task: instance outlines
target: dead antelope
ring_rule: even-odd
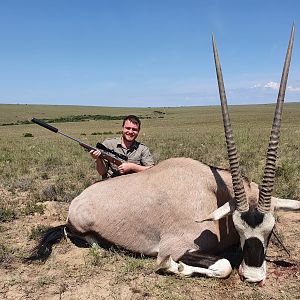
[[[234,260],[227,254],[237,244],[242,256],[240,261],[239,274],[243,280],[263,284],[266,277],[266,268],[265,255],[271,233],[275,223],[274,209],[300,210],[300,201],[271,197],[275,176],[275,163],[279,137],[281,116],[294,38],[294,27],[293,25],[281,80],[274,120],[266,160],[266,165],[261,187],[242,178],[239,166],[239,161],[230,123],[222,74],[214,37],[213,46],[229,160],[230,171],[219,169],[188,158],[174,158],[163,161],[154,167],[143,172],[114,178],[94,184],[86,189],[70,203],[68,218],[66,224],[48,230],[32,253],[31,259],[45,259],[50,255],[53,244],[58,242],[66,234],[71,238],[78,237],[90,243],[115,245],[124,249],[149,256],[157,256],[158,270],[189,276],[196,273],[212,277],[225,278],[231,273]]]

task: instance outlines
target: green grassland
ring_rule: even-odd
[[[122,116],[132,113],[142,117],[142,129],[139,139],[149,146],[157,162],[172,157],[190,157],[208,164],[224,168],[228,167],[220,107],[141,108],[119,108],[97,107],[62,106],[26,105],[0,105],[0,125],[25,121],[30,121],[33,116],[43,119],[52,119],[64,117],[72,117],[80,115],[91,115]],[[84,188],[97,178],[91,158],[79,145],[32,123],[28,124],[0,126],[0,155],[1,185],[14,191],[19,188],[28,189],[34,193],[40,190],[43,185],[45,189],[50,185],[60,186],[61,192],[61,197],[69,200]],[[249,178],[259,182],[263,171],[266,150],[273,118],[274,105],[256,105],[251,106],[230,106],[231,121],[240,155],[243,174]],[[300,138],[300,103],[287,103],[284,108],[279,155],[277,166],[276,194],[283,197],[300,198],[299,178],[300,162],[299,142]],[[108,137],[118,136],[121,129],[121,120],[88,120],[79,122],[63,122],[53,124],[61,131],[92,145]],[[72,191],[71,195],[67,194]]]
[[[92,248],[86,253],[85,266],[69,267],[67,258],[61,268],[50,261],[48,265],[29,267],[22,265],[21,258],[27,255],[34,241],[27,242],[30,237],[34,238],[48,225],[62,224],[67,214],[67,204],[84,189],[99,179],[92,158],[76,143],[30,122],[32,117],[48,120],[57,120],[52,124],[61,131],[92,145],[108,137],[119,136],[122,122],[120,118],[128,114],[135,114],[142,118],[142,126],[139,140],[148,146],[153,154],[157,163],[171,157],[189,157],[217,167],[228,168],[227,156],[220,107],[132,108],[27,105],[0,105],[0,236],[0,268],[7,271],[8,276],[3,278],[6,287],[27,290],[23,293],[32,299],[42,298],[48,293],[55,293],[50,289],[58,289],[60,294],[67,290],[73,291],[71,287],[77,284],[85,284],[88,279],[97,281],[97,275],[105,279],[109,272],[111,288],[119,289],[121,284],[128,285],[137,284],[133,288],[138,295],[147,295],[131,299],[145,299],[150,295],[154,295],[151,299],[197,299],[196,291],[204,293],[209,299],[218,299],[234,286],[237,292],[229,294],[232,300],[245,296],[249,299],[272,299],[272,286],[267,292],[233,282],[202,279],[180,279],[173,277],[160,277],[143,274],[156,266],[153,260],[140,261],[136,258],[104,252]],[[229,106],[232,125],[244,175],[258,183],[261,179],[265,162],[265,155],[269,139],[275,106],[270,105]],[[286,103],[284,109],[277,165],[275,190],[274,194],[283,198],[300,199],[300,103]],[[61,204],[63,216],[50,215],[44,216],[44,205],[50,201]],[[279,289],[288,294],[275,299],[292,299],[297,285],[294,280],[287,284],[279,284]],[[66,243],[58,247],[58,253],[64,253],[72,247]],[[18,268],[23,271],[14,276],[8,269]],[[120,299],[114,290],[110,299]],[[66,285],[62,286],[59,277],[65,277]],[[27,272],[32,274],[32,281],[26,277]],[[48,269],[59,273],[49,275]],[[78,122],[78,116],[87,116]],[[6,235],[13,242],[7,243]],[[14,245],[15,238],[18,246]],[[108,116],[104,120],[101,116]],[[83,299],[79,296],[75,299]]]

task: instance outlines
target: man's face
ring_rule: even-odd
[[[126,120],[123,127],[123,135],[122,133],[123,139],[124,139],[130,142],[134,141],[137,137],[139,133],[139,127],[138,125],[133,123],[129,120]]]

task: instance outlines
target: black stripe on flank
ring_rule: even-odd
[[[221,252],[216,253],[216,255],[210,254],[206,252],[202,252],[201,250],[194,251],[188,252],[190,251],[184,252],[186,253],[177,260],[180,261],[188,265],[196,267],[208,268],[212,265],[219,260],[223,258],[227,259],[233,267],[238,267],[242,261],[242,250],[240,246],[240,244],[237,244],[229,247]]]
[[[253,237],[253,238],[246,239],[243,249],[243,258],[246,265],[252,267],[261,267],[264,261],[265,257],[265,250],[261,241],[257,238]]]
[[[208,268],[220,259],[222,258],[220,257],[215,255],[211,255],[206,253],[202,253],[202,252],[198,250],[198,251],[189,252],[187,251],[184,255],[180,257],[178,261],[180,261],[190,266],[206,268]]]
[[[264,214],[258,211],[256,207],[255,209],[252,209],[246,212],[241,214],[242,221],[243,219],[250,227],[254,228],[258,226],[262,223],[264,218]]]

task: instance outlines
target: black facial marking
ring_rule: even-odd
[[[223,257],[215,256],[217,255],[212,255],[198,251],[194,251],[192,252],[187,252],[182,256],[180,257],[179,261],[180,261],[188,265],[197,267],[208,268],[212,265],[217,261]]]
[[[251,267],[258,267],[262,266],[263,263],[265,258],[265,251],[262,242],[257,238],[253,237],[246,240],[243,249],[243,257],[245,264]]]
[[[246,212],[241,214],[242,221],[243,219],[250,227],[254,228],[258,226],[262,223],[264,218],[264,214],[260,212],[255,208],[256,209],[252,209]]]

